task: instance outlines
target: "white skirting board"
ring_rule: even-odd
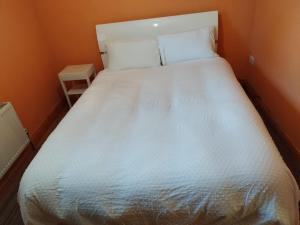
[[[0,180],[29,143],[29,138],[26,132],[11,103],[0,103]]]

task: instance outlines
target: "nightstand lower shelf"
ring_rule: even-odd
[[[88,88],[72,88],[68,90],[67,93],[69,95],[80,95],[84,93],[84,91]]]

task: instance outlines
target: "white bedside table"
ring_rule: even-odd
[[[94,65],[92,64],[86,64],[82,65],[73,65],[67,66],[60,72],[58,76],[68,103],[70,109],[72,105],[69,96],[72,95],[80,95],[89,87],[91,83],[90,79],[92,75],[96,78],[96,70]],[[75,81],[77,80],[86,80],[87,82],[87,87],[73,87],[69,89],[68,90],[65,84],[66,81]]]

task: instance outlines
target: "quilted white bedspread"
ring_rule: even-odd
[[[24,174],[19,188],[19,201],[23,218],[27,225],[79,224],[90,225],[205,225],[210,224],[223,225],[255,225],[269,224],[292,225],[298,224],[298,188],[293,177],[279,154],[261,119],[238,83],[229,64],[222,57],[198,61],[188,62],[165,67],[115,72],[102,72],[66,116],[50,136]]]

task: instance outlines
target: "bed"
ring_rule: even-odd
[[[21,181],[18,197],[23,219],[26,224],[38,225],[63,224],[84,224],[161,225],[227,224],[244,225],[265,224],[298,225],[298,188],[295,180],[277,150],[260,117],[240,86],[227,60],[217,57],[194,60],[163,66],[115,71],[103,70],[46,141],[37,155],[25,172]]]

